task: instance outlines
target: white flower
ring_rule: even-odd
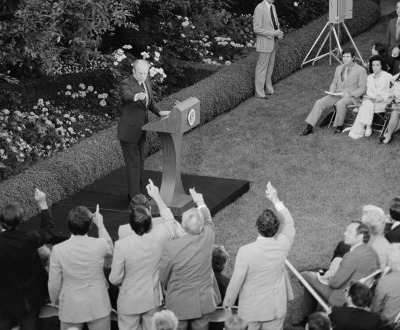
[[[82,89],[86,89],[86,86],[82,83],[78,85],[80,86],[79,87]]]
[[[144,60],[145,59],[146,59],[150,57],[149,53],[147,52],[142,52],[141,54]]]
[[[79,96],[81,97],[85,97],[86,96],[86,92],[84,91],[79,91]]]
[[[116,62],[113,62],[114,66],[118,66],[118,61],[114,61]]]
[[[296,8],[298,6],[298,2],[294,2],[293,6],[294,5]]]
[[[231,64],[231,62],[230,61],[226,61],[225,64],[226,66],[230,66]]]
[[[39,105],[43,106],[44,104],[44,103],[43,99],[39,99],[38,101],[38,105]]]
[[[121,48],[126,49],[132,49],[132,46],[130,45],[125,45]]]
[[[183,34],[181,34],[181,37],[185,38],[185,35]]]
[[[105,105],[106,107],[106,101],[103,99],[100,103],[100,105],[104,107]]]
[[[221,57],[220,55],[219,60],[221,60],[222,62],[223,58],[222,55]]]
[[[157,71],[154,67],[151,67],[149,71],[149,73],[150,77],[154,77],[156,75]]]
[[[69,118],[71,116],[68,114],[64,114],[63,118],[64,117],[65,118]]]
[[[71,133],[74,131],[72,127],[69,127],[67,130]]]
[[[71,90],[72,89],[71,85],[67,85],[66,88],[67,90]]]
[[[182,25],[181,23],[182,27],[184,27],[185,28],[189,26],[190,22],[189,24],[189,21],[184,21],[183,23],[182,21]]]
[[[92,92],[94,90],[93,86],[88,86],[87,89],[88,92]]]
[[[179,19],[182,19],[182,16],[179,15],[175,16]]]
[[[7,109],[3,109],[2,112],[6,115],[10,114],[10,111]]]
[[[77,120],[73,117],[70,117],[70,121],[73,123],[77,122],[75,121]]]

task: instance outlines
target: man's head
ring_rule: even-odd
[[[182,217],[182,221],[181,225],[183,229],[184,229],[186,233],[194,235],[199,235],[202,230],[203,230],[204,224],[204,218],[201,212],[196,208],[193,208],[183,213]]]
[[[389,208],[389,213],[392,220],[396,221],[400,221],[400,197],[395,197],[391,202]]]
[[[360,243],[368,243],[370,237],[370,233],[369,228],[367,225],[362,223],[358,221],[352,221],[348,226],[344,234],[344,242],[349,245],[352,246],[356,245]]]
[[[351,302],[354,306],[362,308],[366,308],[370,306],[372,302],[372,294],[370,290],[366,285],[359,282],[355,282],[347,289],[345,290],[346,294],[346,299],[349,303]]]
[[[351,47],[345,47],[347,48],[343,48],[342,53],[342,59],[344,64],[347,65],[354,61],[355,59],[355,49]]]
[[[332,328],[330,320],[327,314],[326,314],[322,312],[317,312],[315,313],[314,313],[310,316],[307,324],[305,330],[331,330]]]
[[[248,324],[241,318],[236,314],[235,315],[231,314],[232,315],[229,315],[224,324],[224,330],[247,330],[248,328]]]
[[[274,237],[279,228],[280,222],[278,218],[274,213],[273,211],[269,209],[265,209],[259,216],[256,221],[256,227],[260,235],[264,237]]]
[[[133,64],[133,73],[134,77],[139,83],[144,82],[147,78],[150,66],[148,62],[145,60],[136,60]]]
[[[229,255],[223,246],[214,245],[213,247],[212,254],[212,269],[216,272],[222,272],[228,259]]]
[[[92,220],[93,216],[91,212],[84,206],[78,206],[71,210],[68,215],[67,222],[68,227],[70,231],[73,235],[78,235],[82,236],[88,233],[92,224]]]
[[[142,194],[138,194],[132,198],[130,205],[130,211],[132,212],[136,207],[141,206],[147,208],[150,212],[150,205],[149,201],[146,196]]]
[[[392,270],[393,271],[400,271],[400,243],[392,243],[388,254],[388,265]]]
[[[385,226],[385,222],[386,216],[383,210],[380,208],[373,205],[367,205],[363,207],[362,223],[366,224],[370,229],[370,234],[374,236],[381,235],[383,234]]]
[[[142,206],[139,206],[135,208],[135,209],[131,211],[130,218],[129,222],[132,229],[137,235],[141,236],[151,231],[152,227],[152,218],[150,212],[147,208]]]
[[[16,229],[23,220],[23,211],[20,205],[16,204],[9,204],[2,208],[0,214],[0,229],[2,226],[4,230],[12,230]]]
[[[164,310],[159,312],[155,313],[152,319],[152,330],[176,330],[179,322],[177,318],[173,312],[169,310]]]

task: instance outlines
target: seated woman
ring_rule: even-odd
[[[388,144],[392,141],[393,137],[393,133],[400,129],[400,73],[393,77],[391,90],[393,94],[395,105],[391,114],[390,117],[387,129],[383,137],[380,138],[380,143]]]
[[[354,139],[360,138],[364,136],[369,137],[372,133],[372,126],[371,128],[374,113],[384,112],[390,95],[390,84],[392,77],[387,71],[389,69],[385,59],[381,55],[377,55],[370,58],[369,63],[370,63],[369,68],[370,74],[367,79],[367,91],[363,98],[363,100],[353,126],[348,135]]]

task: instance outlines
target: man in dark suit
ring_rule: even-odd
[[[121,116],[118,122],[117,133],[117,137],[120,142],[121,147],[126,166],[129,192],[129,198],[145,192],[145,188],[142,183],[144,167],[146,135],[142,128],[148,121],[148,109],[158,116],[167,116],[171,111],[161,111],[155,102],[153,96],[151,83],[148,77],[149,65],[147,61],[143,60],[138,60],[133,63],[133,74],[121,82],[121,89],[123,106]]]
[[[400,64],[399,58],[400,32],[400,1],[398,1],[396,5],[396,12],[398,16],[394,18],[389,21],[388,26],[386,33],[385,40],[385,44],[388,48],[388,57],[389,63],[392,68],[392,75],[396,74],[400,72],[399,64]]]
[[[347,109],[346,106],[351,104],[355,101],[359,101],[360,97],[366,92],[367,86],[367,74],[365,68],[355,63],[355,49],[350,47],[343,49],[342,54],[343,63],[336,68],[334,78],[329,89],[329,94],[316,101],[312,110],[306,119],[307,126],[301,134],[303,136],[313,133],[313,127],[315,126],[324,110],[335,105],[337,110],[333,126],[336,127],[335,134],[342,132]]]
[[[344,234],[344,242],[351,247],[349,252],[345,254],[339,268],[333,277],[329,278],[327,285],[318,279],[317,273],[308,271],[300,273],[303,277],[320,296],[331,306],[342,306],[345,302],[345,298],[343,289],[347,287],[351,281],[357,281],[364,277],[368,276],[379,268],[379,263],[377,254],[371,247],[367,245],[370,235],[368,226],[358,221],[353,221],[348,226]],[[303,319],[299,322],[295,322],[294,325],[301,325],[306,323],[307,317],[311,315],[315,310],[317,306],[317,302],[306,288],[305,288],[301,306]]]
[[[197,193],[194,189],[188,189],[197,207],[186,211],[182,216],[182,226],[186,234],[177,239],[167,243],[161,257],[159,269],[160,280],[163,286],[166,290],[166,307],[176,315],[179,321],[178,330],[186,330],[190,326],[192,330],[208,330],[211,313],[215,310],[217,305],[220,301],[215,294],[213,287],[213,280],[211,263],[212,255],[212,249],[214,241],[214,225],[211,218],[210,211],[204,203],[202,194]]]
[[[387,231],[385,235],[386,239],[391,243],[400,243],[400,197],[395,197],[391,202],[389,209],[389,213],[391,218],[393,221],[393,223],[388,224]]]
[[[46,202],[46,195],[42,192],[36,189],[35,194],[35,198],[41,211],[41,220],[40,229],[26,232],[21,231],[17,228],[23,219],[23,215],[22,208],[16,204],[11,204],[2,208],[0,215],[0,223],[3,230],[0,234],[0,329],[11,329],[14,322],[18,322],[21,330],[39,330],[38,326],[40,309],[48,295],[47,288],[47,274],[42,265],[37,250],[41,246],[48,242],[50,238],[54,236],[54,224]]]

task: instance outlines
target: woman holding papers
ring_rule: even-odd
[[[349,136],[356,140],[364,136],[369,137],[372,133],[372,129],[371,127],[374,113],[384,112],[389,98],[390,90],[390,84],[392,77],[387,71],[389,69],[385,59],[382,56],[378,55],[370,58],[369,63],[369,68],[370,74],[367,79],[367,91],[364,97],[357,116],[352,128],[350,130]]]
[[[387,129],[383,136],[380,139],[380,143],[388,144],[392,141],[394,132],[400,129],[400,73],[393,76],[392,83],[392,89],[394,100],[395,105],[391,113]]]

